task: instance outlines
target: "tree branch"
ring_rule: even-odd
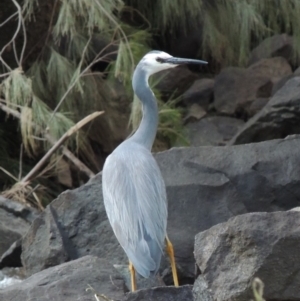
[[[67,147],[63,146],[61,146],[62,151],[63,155],[69,159],[78,169],[84,173],[90,178],[94,177],[95,175],[90,169],[73,154]],[[16,110],[12,109],[8,107],[4,104],[0,102],[0,109],[1,109],[5,112],[19,119],[21,118],[21,114]],[[45,135],[45,139],[50,143],[55,146],[56,141],[50,134],[46,133]],[[37,125],[33,123],[33,126],[37,127]]]

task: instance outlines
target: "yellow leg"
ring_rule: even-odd
[[[179,286],[178,278],[177,274],[176,263],[175,265],[174,249],[172,244],[170,240],[166,236],[166,249],[170,259],[172,272],[174,284],[175,286]]]
[[[131,286],[132,292],[136,291],[137,287],[136,283],[135,270],[135,269],[131,262],[129,262],[129,269],[131,276]]]

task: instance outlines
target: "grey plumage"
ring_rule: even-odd
[[[174,58],[165,52],[153,51],[146,54],[137,66],[133,76],[133,90],[143,104],[143,117],[140,125],[135,134],[119,145],[107,159],[103,169],[103,190],[104,202],[108,218],[119,242],[138,273],[146,278],[157,273],[159,268],[164,247],[164,241],[166,237],[167,215],[167,202],[165,186],[161,173],[157,164],[151,153],[151,149],[155,138],[158,122],[158,113],[156,100],[148,84],[149,76],[159,71],[177,66],[182,63],[206,63],[201,61]]]

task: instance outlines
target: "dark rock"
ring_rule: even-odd
[[[198,234],[195,241],[195,258],[205,280],[213,295],[213,300],[250,300],[253,296],[251,284],[255,276],[260,278],[265,285],[264,296],[265,300],[300,300],[299,284],[300,280],[299,268],[300,264],[300,254],[299,250],[300,238],[300,212],[288,211],[290,212],[256,213],[246,214],[232,218],[227,222],[215,226],[208,230]]]
[[[187,132],[187,136],[192,147],[193,146],[204,146],[213,145],[211,146],[225,145],[239,130],[245,123],[241,120],[224,116],[213,116],[209,117],[203,118],[199,121],[187,124],[186,126]]]
[[[0,269],[2,269],[4,267],[20,267],[22,266],[21,257],[22,248],[21,243],[21,239],[16,240],[5,253],[1,256],[0,261]]]
[[[184,285],[186,286],[176,287],[160,287],[149,289],[139,290],[130,294],[129,292],[123,300],[126,301],[184,301],[193,301],[192,286],[190,285]]]
[[[288,135],[296,134],[300,133],[300,77],[296,77],[291,79],[272,97],[264,108],[248,121],[232,139],[229,143],[230,145],[235,144],[241,144],[253,142],[257,142],[267,140],[286,137]]]
[[[207,147],[177,148],[154,155],[162,171],[166,185],[168,197],[168,235],[174,245],[175,255],[179,270],[184,271],[179,278],[187,282],[194,279],[194,272],[195,264],[193,254],[194,236],[198,233],[239,214],[256,211],[271,211],[286,210],[300,206],[300,171],[298,167],[300,160],[300,138],[295,137],[287,140],[278,140],[255,144],[230,147]],[[106,217],[102,199],[101,174],[98,174],[95,178],[83,186],[75,190],[63,193],[51,204],[52,210],[48,209],[41,215],[40,219],[33,224],[23,240],[23,263],[29,275],[50,265],[48,263],[58,264],[65,260],[74,259],[90,254],[103,258],[111,266],[115,264],[127,264],[127,257],[117,242]],[[165,258],[162,263],[162,270],[169,266],[169,262]],[[54,260],[52,255],[55,251],[59,260]]]
[[[70,243],[66,234],[65,236],[64,229],[61,228],[55,212],[51,205],[46,207],[45,212],[33,222],[31,228],[23,238],[22,247],[23,251],[21,256],[27,277],[42,270],[68,261],[71,259],[76,259],[75,252],[71,247],[71,241]]]
[[[286,210],[299,206],[300,200],[300,171],[298,167],[300,160],[300,137],[291,139],[271,141],[257,144],[244,145],[233,147],[198,147],[173,149],[154,155],[161,169],[167,188],[169,217],[168,222],[168,235],[174,245],[177,262],[183,269],[187,275],[194,276],[193,242],[197,229],[200,231],[211,227],[221,222],[227,221],[230,217],[244,213],[258,211],[271,211]]]
[[[182,99],[185,104],[189,105],[193,104],[197,104],[206,110],[207,110],[209,106],[213,99],[213,97],[214,79],[205,78],[203,79],[199,79],[195,81],[194,82],[192,86],[182,95]]]
[[[283,57],[290,62],[293,61],[293,39],[292,37],[287,35],[288,34],[278,34],[266,39],[260,44],[257,47],[253,49],[249,59],[248,65],[251,65],[255,63],[261,59],[266,58],[276,57],[278,56]]]
[[[39,215],[39,212],[35,209],[31,207],[26,206],[20,203],[13,200],[7,199],[1,196],[0,197],[0,209],[2,209],[8,212],[13,214],[15,217],[19,217],[30,223]]]
[[[28,276],[49,267],[53,266],[88,255],[93,255],[105,258],[111,265],[116,264],[127,263],[126,255],[119,245],[114,235],[106,216],[102,197],[101,174],[99,174],[85,185],[72,191],[67,191],[63,193],[55,200],[46,209],[39,218],[35,220],[27,234],[24,236],[22,246],[23,250],[22,255],[22,261]]]
[[[148,278],[144,278],[137,273],[136,274],[136,280],[137,288],[138,290],[142,289],[146,289],[154,287],[162,286],[166,286],[162,278],[158,275],[154,277]],[[128,264],[126,265],[114,265],[114,267],[118,272],[124,281],[126,288],[127,286],[128,291],[131,291],[131,275],[129,269]]]
[[[222,70],[219,75],[217,75],[215,79],[214,94],[214,105],[217,111],[222,113],[229,114],[234,114],[237,108],[239,102],[240,94],[237,89],[240,85],[240,78],[245,78],[246,69],[235,67],[229,67]],[[265,83],[269,82],[266,79]]]
[[[247,70],[258,74],[262,76],[265,76],[271,78],[280,78],[287,75],[292,74],[292,70],[290,65],[286,59],[282,57],[274,57],[270,58],[266,58],[262,59],[248,67]]]
[[[152,82],[157,82],[155,87],[162,95],[166,100],[171,97],[177,97],[181,95],[192,85],[194,81],[198,79],[198,75],[189,70],[187,66],[180,66],[169,70],[165,70],[158,73],[153,76]]]
[[[276,58],[265,59],[261,60],[255,64],[246,69],[242,68],[231,67],[223,69],[219,75],[215,78],[214,97],[214,106],[219,113],[230,115],[249,115],[249,108],[254,100],[258,98],[267,98],[271,96],[271,94],[274,82],[279,81],[277,79],[292,73],[291,67],[285,59],[280,57],[274,57]]]
[[[249,112],[249,116],[253,116],[259,112],[268,102],[269,100],[269,98],[258,98],[254,100],[250,106],[248,112]]]
[[[23,300],[40,300],[71,301],[78,300],[95,301],[94,292],[85,290],[91,287],[99,294],[105,294],[109,299],[119,300],[124,296],[122,282],[115,273],[110,265],[106,260],[91,256],[86,256],[80,259],[41,271],[28,278],[21,283],[10,286],[0,291],[0,300],[18,301]]]
[[[32,215],[31,214],[32,212],[29,208],[28,210],[22,205],[10,200],[5,199],[2,197],[0,197],[0,258],[14,242],[22,237],[26,233],[30,226],[30,222],[26,221],[31,219]]]

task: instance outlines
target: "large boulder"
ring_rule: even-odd
[[[201,106],[203,108],[207,110],[212,102],[213,101],[213,97],[214,79],[204,78],[203,79],[199,79],[195,81],[189,89],[182,95],[182,99],[184,103],[188,105],[197,104]]]
[[[255,277],[261,278],[265,286],[264,296],[266,300],[300,300],[299,284],[300,280],[300,254],[299,250],[300,240],[300,212],[294,211],[287,212],[261,213],[253,213],[237,216],[224,223],[215,226],[197,235],[195,241],[195,258],[204,279],[215,300],[223,301],[228,300],[250,300],[253,296],[251,284]]]
[[[161,169],[167,187],[169,216],[168,223],[168,230],[169,236],[174,245],[178,263],[184,267],[185,273],[194,274],[193,244],[196,229],[205,230],[219,223],[227,221],[231,217],[248,212],[286,210],[298,206],[300,199],[300,171],[298,167],[300,163],[300,137],[287,140],[277,140],[256,144],[242,145],[234,147],[197,147],[172,149],[155,156]]]
[[[94,293],[103,294],[109,298],[115,300],[120,300],[124,295],[122,281],[115,273],[110,265],[106,260],[91,256],[85,256],[85,257],[47,269],[33,275],[22,282],[8,287],[0,291],[0,300],[14,301],[27,300],[44,300],[67,301],[81,300],[90,301],[95,301]]]
[[[222,70],[215,80],[214,93],[214,105],[217,111],[222,114],[246,116],[246,117],[250,116],[251,112],[250,108],[252,103],[258,98],[267,98],[271,96],[273,85],[281,78],[292,73],[291,67],[285,59],[281,57],[274,57],[276,58],[263,59],[252,65],[246,69],[245,68],[229,67]]]
[[[286,137],[288,135],[300,133],[300,77],[296,77],[291,79],[272,97],[264,108],[248,121],[232,139],[228,144],[241,144],[253,142],[257,142],[267,140]]]
[[[237,132],[241,129],[244,124],[242,120],[230,117],[224,116],[210,116],[212,117],[207,117],[195,122],[190,123],[185,126],[187,134],[187,137],[189,141],[191,146],[204,146],[213,145],[215,146],[224,145],[235,136]]]
[[[293,60],[293,37],[289,36],[286,34],[278,34],[271,37],[267,38],[262,42],[255,48],[251,52],[249,60],[248,65],[251,65],[264,58],[269,58],[278,56],[283,57],[290,62],[294,61]]]
[[[29,228],[32,221],[36,215],[35,211],[26,206],[11,200],[6,199],[0,196],[0,258],[10,247],[14,242],[21,238],[26,233]]]
[[[198,75],[190,70],[187,66],[179,66],[179,67],[172,69],[162,71],[153,75],[152,83],[155,83],[155,87],[161,94],[166,101],[171,97],[177,97],[181,95],[192,85],[194,81],[198,79]]]
[[[257,211],[272,211],[285,210],[300,206],[300,171],[298,167],[300,162],[300,138],[294,137],[294,139],[269,141],[261,143],[229,147],[205,147],[177,148],[154,155],[162,172],[166,184],[168,199],[168,235],[174,245],[175,255],[179,269],[181,283],[194,278],[194,259],[193,254],[194,236],[198,233],[239,214]],[[94,255],[106,260],[108,264],[127,264],[127,258],[118,243],[111,229],[104,210],[101,185],[101,173],[85,185],[75,190],[66,192],[59,196],[32,225],[30,229],[23,239],[23,264],[29,276],[45,268],[87,255]],[[170,265],[167,261],[163,260],[162,269]]]
[[[30,229],[23,239],[22,246],[23,250],[22,255],[22,261],[28,277],[29,276],[46,268],[53,266],[88,255],[94,255],[105,259],[112,265],[116,263],[128,263],[125,254],[118,243],[107,219],[102,197],[101,174],[97,174],[91,181],[77,189],[63,193],[47,207],[43,213],[34,221]]]

